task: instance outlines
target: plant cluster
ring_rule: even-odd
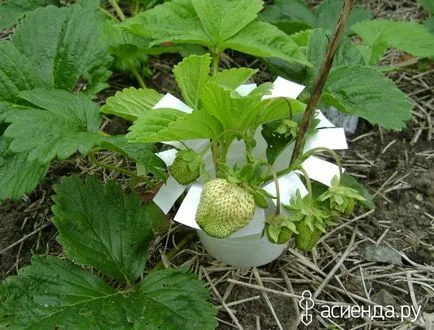
[[[82,0],[63,8],[57,0],[10,0],[0,4],[0,29],[13,27],[8,40],[0,40],[0,200],[16,200],[33,191],[46,175],[52,161],[66,159],[78,153],[99,165],[109,167],[97,160],[97,151],[109,150],[137,163],[137,174],[122,168],[110,167],[132,177],[132,189],[138,181],[164,182],[170,174],[180,185],[205,182],[195,220],[207,234],[220,238],[227,237],[250,222],[256,209],[276,204],[272,214],[264,220],[264,234],[272,243],[285,244],[294,236],[298,248],[309,252],[338,216],[351,213],[357,202],[373,208],[369,194],[354,178],[341,172],[328,186],[310,180],[302,165],[312,154],[327,153],[340,162],[334,151],[318,148],[296,153],[283,170],[274,171],[275,162],[291,144],[315,134],[318,120],[303,131],[303,114],[329,43],[329,37],[343,2],[326,0],[312,12],[302,0],[276,1],[265,9],[262,0],[175,0],[154,6],[161,1],[128,1],[126,6],[133,17],[127,18],[116,0],[109,1],[115,11],[115,16],[95,0]],[[215,312],[207,302],[208,294],[196,277],[181,268],[152,271],[142,278],[148,244],[153,237],[152,223],[163,217],[154,204],[142,206],[135,191],[127,196],[116,183],[103,184],[90,177],[83,184],[78,178],[65,178],[55,189],[53,220],[66,257],[34,257],[31,264],[0,285],[0,326],[37,329],[140,328],[213,328]],[[381,72],[396,69],[382,66],[377,62],[387,48],[397,48],[419,57],[434,56],[434,36],[422,25],[371,19],[368,12],[357,7],[352,15],[320,100],[320,106],[333,106],[346,113],[355,114],[387,129],[402,129],[411,117],[412,105],[401,91]],[[284,97],[269,98],[273,85],[266,82],[244,93],[238,88],[251,79],[257,70],[242,67],[220,70],[220,57],[228,49],[260,58],[277,74],[307,85],[307,89],[299,100]],[[188,111],[168,107],[154,109],[164,95],[145,86],[147,56],[164,52],[178,52],[186,56],[172,71]],[[129,71],[142,88],[128,87],[108,98],[101,108],[96,101],[98,93],[109,86],[107,82],[113,70]],[[280,203],[278,177],[296,171],[306,179],[307,195],[298,194],[288,203]],[[104,116],[117,116],[132,122],[128,135],[111,136],[102,130]],[[156,143],[175,144],[179,150],[169,169],[157,153]],[[236,145],[242,160],[234,163],[231,150]],[[271,182],[276,185],[276,195],[270,194],[263,187]],[[193,143],[199,139],[206,143]]]

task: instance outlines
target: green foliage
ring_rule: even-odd
[[[417,0],[425,9],[431,13],[434,13],[434,3],[430,0]]]
[[[211,61],[211,57],[207,55],[203,56],[197,56],[193,55],[185,59],[173,68],[173,72],[177,83],[181,91],[185,103],[194,109],[198,107],[199,103],[199,97],[202,90],[209,78],[209,74]]]
[[[361,204],[370,209],[374,209],[375,207],[373,197],[366,188],[362,185],[352,176],[346,173],[344,173],[342,177],[342,184],[357,191],[359,195],[363,197],[363,200],[360,200],[360,204]]]
[[[143,88],[137,89],[133,87],[122,89],[122,92],[118,91],[114,96],[107,99],[105,104],[101,107],[100,111],[107,114],[113,114],[128,120],[134,120],[136,119],[149,110],[161,99],[162,95],[152,89]]]
[[[78,178],[63,179],[63,183],[54,187],[56,193],[54,200],[56,204],[53,208],[54,216],[52,220],[59,232],[59,241],[62,245],[68,257],[82,264],[95,267],[108,276],[129,283],[134,283],[142,272],[147,258],[147,247],[152,237],[152,225],[150,209],[155,208],[154,204],[150,204],[145,207],[140,207],[139,195],[133,194],[124,199],[121,187],[113,182],[102,186],[94,177],[88,177],[83,186]],[[112,236],[116,233],[116,237]]]
[[[320,70],[322,62],[327,50],[329,44],[329,40],[326,29],[315,29],[310,36],[308,45],[307,54],[308,59],[312,64],[312,70],[309,81],[309,85],[312,85]],[[332,70],[344,66],[363,65],[363,58],[358,49],[348,37],[344,37],[339,46],[332,65]]]
[[[144,12],[126,21],[125,26],[134,34],[153,39],[152,45],[159,44],[169,41],[177,43],[184,43],[199,44],[205,46],[213,53],[218,55],[227,48],[233,49],[260,57],[276,57],[291,62],[295,62],[309,65],[304,55],[290,37],[269,23],[257,21],[256,17],[262,6],[262,1],[258,0],[250,1],[245,0],[234,3],[228,0],[174,0]]]
[[[361,202],[366,200],[360,195],[358,191],[345,185],[346,184],[341,184],[341,180],[336,176],[332,180],[331,185],[328,190],[317,199],[322,202],[327,201],[329,202],[329,208],[336,211],[340,214],[351,215],[355,206],[356,202]]]
[[[275,25],[285,32],[289,34],[312,28],[322,28],[330,32],[334,30],[335,25],[343,6],[343,0],[323,0],[318,6],[315,11],[311,10],[304,0],[275,0],[272,5],[268,6],[260,16],[262,20],[269,22]],[[371,18],[371,12],[356,6],[353,10],[347,24],[347,30],[352,25],[359,21],[365,20]]]
[[[96,104],[90,101],[88,97],[81,95],[74,95],[62,90],[33,89],[35,90],[21,92],[18,96],[32,105],[31,109],[15,111],[8,116],[6,120],[10,124],[3,135],[12,139],[10,149],[14,152],[27,152],[29,160],[38,160],[43,163],[47,163],[56,157],[64,160],[78,151],[85,154],[102,139],[97,132],[101,123],[101,118]]]
[[[158,180],[165,180],[166,177],[165,172],[166,166],[164,162],[155,154],[156,150],[155,146],[150,144],[136,143],[129,143],[125,136],[122,135],[118,136],[112,136],[104,137],[99,145],[102,148],[117,152],[126,157],[135,161],[137,165],[138,165],[145,169],[146,174],[151,172]]]
[[[64,8],[49,6],[32,11],[17,26],[9,41],[0,40],[0,122],[9,124],[1,133],[5,135],[2,145],[2,189],[0,199],[11,198],[17,199],[25,193],[30,192],[44,176],[51,160],[56,157],[64,159],[78,151],[86,154],[101,138],[96,132],[102,122],[96,105],[86,96],[69,94],[80,89],[90,94],[95,93],[105,86],[105,81],[111,73],[107,69],[111,58],[107,55],[107,49],[100,37],[99,24],[93,10],[84,9],[77,5]],[[11,1],[1,6],[2,10],[15,2]],[[21,2],[24,7],[26,2]]]
[[[20,53],[27,58],[34,69],[26,72],[35,73],[44,84],[36,87],[45,87],[72,91],[76,89],[78,84],[82,84],[87,93],[95,93],[106,87],[105,81],[111,73],[106,69],[110,62],[107,48],[102,39],[99,24],[94,11],[80,8],[79,6],[73,6],[66,8],[60,8],[49,6],[37,10],[32,13],[21,23],[17,27],[11,41]]]
[[[364,43],[358,46],[366,62],[370,64],[375,64],[378,60],[388,48],[396,48],[407,52],[418,57],[427,57],[434,56],[434,35],[427,30],[423,25],[407,22],[399,22],[383,20],[373,20],[360,22],[352,26],[352,30],[362,38]]]
[[[36,160],[32,161],[27,161],[28,153],[23,153],[15,154],[9,150],[10,140],[1,135],[0,138],[0,203],[8,198],[18,199],[23,195],[32,191],[35,189],[40,180],[44,178],[48,170],[48,165],[40,162]]]
[[[405,127],[404,121],[411,120],[411,114],[412,104],[407,98],[404,93],[400,91],[392,81],[384,77],[383,74],[371,68],[360,66],[342,67],[331,72],[327,81],[321,100],[325,103],[332,105],[341,111],[359,116],[374,124],[377,124],[387,129],[399,130]]]
[[[175,67],[174,74],[186,102],[194,108],[190,114],[174,109],[151,109],[151,105],[142,108],[141,114],[130,129],[130,133],[126,137],[133,142],[158,142],[178,140],[217,138],[226,130],[235,131],[242,135],[249,129],[255,129],[261,124],[283,118],[289,115],[288,104],[290,104],[294,113],[301,113],[304,108],[303,104],[295,100],[283,100],[279,99],[261,100],[263,96],[269,93],[270,85],[266,84],[258,87],[246,96],[242,97],[233,89],[247,80],[255,71],[244,68],[221,71],[210,77],[210,58],[209,53],[201,56],[193,55],[185,59]],[[124,91],[107,100],[108,107],[101,108],[105,112],[125,114],[124,108],[128,108],[125,101],[130,99],[128,90]],[[136,114],[141,113],[133,106],[128,109],[132,109]],[[116,104],[123,105],[117,109]]]
[[[121,187],[114,183],[103,184],[91,177],[83,184],[76,178],[68,178],[55,188],[56,192],[53,221],[60,233],[60,241],[64,246],[67,257],[74,260],[92,266],[98,271],[112,277],[111,286],[100,277],[70,261],[51,256],[41,257],[33,256],[32,265],[22,268],[17,276],[10,277],[0,284],[0,327],[9,327],[15,329],[88,329],[92,328],[107,329],[155,329],[163,327],[167,329],[214,329],[216,325],[214,318],[215,310],[208,301],[210,295],[199,280],[185,269],[168,269],[152,272],[141,280],[138,279],[145,265],[148,242],[152,239],[151,218],[156,216],[153,205],[141,206],[137,193],[124,197]],[[113,278],[129,282],[127,286],[114,282]]]
[[[26,15],[38,8],[49,5],[57,5],[59,1],[55,0],[7,0],[4,2],[0,3],[0,31],[4,29],[9,27],[17,22],[21,18]]]

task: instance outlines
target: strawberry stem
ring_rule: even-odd
[[[280,190],[279,185],[278,178],[271,164],[268,164],[270,170],[272,174],[275,185],[276,195],[276,210],[275,215],[278,216],[280,215],[280,209],[281,205],[280,200]]]

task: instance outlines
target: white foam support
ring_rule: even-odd
[[[253,83],[254,84],[248,84],[242,85],[235,89],[236,92],[241,96],[246,96],[257,87],[257,85]]]
[[[175,109],[186,113],[190,113],[194,110],[193,109],[177,98],[172,95],[168,93],[162,97],[159,102],[158,102],[154,105],[153,109],[160,109],[164,108]]]
[[[320,120],[320,122],[317,126],[316,128],[330,128],[335,127],[323,114],[320,110],[317,110],[315,114],[315,118]]]
[[[168,149],[170,150],[163,151],[156,154],[159,158],[163,160],[164,163],[168,166],[172,165],[176,157],[177,151],[176,149]]]
[[[334,176],[339,176],[339,167],[336,165],[318,158],[311,155],[302,165],[303,169],[306,171],[310,178],[314,180],[322,183],[328,186],[331,186],[331,181]]]
[[[345,136],[344,128],[326,128],[324,129],[319,129],[316,134],[307,138],[305,143],[304,152],[319,147],[323,147],[334,150],[340,150],[347,149],[348,147]]]
[[[170,210],[176,201],[187,188],[187,186],[180,185],[174,178],[170,176],[166,182],[166,184],[161,187],[159,191],[155,196],[153,200],[161,209],[166,215]]]
[[[291,172],[282,176],[278,178],[280,197],[280,202],[285,205],[289,204],[292,197],[296,195],[297,190],[299,190],[302,197],[306,195],[308,192],[306,188],[303,183],[295,172]],[[273,196],[277,196],[276,190],[276,186],[274,180],[262,188]],[[278,200],[273,199],[273,203],[276,205]]]
[[[193,184],[190,188],[173,220],[195,229],[199,229],[200,228],[195,221],[195,217],[196,213],[199,203],[202,190],[202,185],[198,184]]]
[[[305,86],[298,84],[280,77],[276,78],[276,79],[273,84],[273,88],[270,95],[266,95],[261,99],[266,99],[280,97],[287,97],[295,99],[300,95],[303,90],[304,90]]]

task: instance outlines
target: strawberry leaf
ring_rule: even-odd
[[[228,48],[256,56],[261,57],[276,57],[291,62],[295,62],[310,66],[310,64],[301,50],[295,42],[287,35],[276,27],[266,22],[254,21],[248,25],[236,35],[222,43],[220,47],[222,49]]]
[[[153,238],[152,227],[152,217],[157,215],[158,208],[153,203],[141,208],[139,195],[133,193],[125,198],[121,186],[113,182],[103,184],[94,177],[90,177],[83,183],[75,176],[64,180],[54,188],[55,192],[53,211],[54,216],[52,220],[59,231],[59,239],[68,257],[83,264],[92,266],[110,277],[115,278],[127,283],[134,283],[143,271],[147,258],[147,250],[149,242]]]
[[[169,330],[190,329],[201,329],[208,330],[215,329],[217,324],[214,318],[216,311],[208,301],[209,297],[209,291],[204,288],[202,282],[198,281],[196,275],[190,273],[185,269],[168,269],[151,272],[139,285],[137,294],[130,296],[125,305],[127,310],[128,318],[134,320],[137,329],[157,329],[163,325],[165,329]]]
[[[118,152],[123,155],[134,160],[139,165],[146,169],[146,171],[151,173],[157,178],[161,180],[166,180],[165,172],[166,164],[155,154],[156,148],[152,144],[134,143],[129,143],[125,136],[111,136],[109,137],[105,137],[103,142],[99,145],[102,147],[113,151]]]
[[[54,5],[59,2],[55,0],[9,0],[6,2],[2,2],[0,5],[0,30],[3,30],[7,28],[16,23],[19,19],[38,8],[52,4]]]
[[[97,19],[93,10],[83,9],[76,5],[66,8],[59,8],[51,6],[39,9],[33,12],[22,22],[18,25],[11,41],[21,54],[25,56],[34,68],[25,72],[37,74],[44,84],[36,87],[47,87],[72,91],[79,85],[84,85],[87,93],[95,93],[106,87],[105,81],[111,73],[106,69],[110,62],[107,48],[104,44]]]
[[[352,30],[362,38],[364,42],[360,47],[366,62],[370,64],[375,64],[378,60],[388,48],[394,48],[405,51],[412,55],[419,57],[427,57],[434,56],[434,35],[424,26],[419,24],[407,22],[401,22],[382,20],[372,20],[360,22],[353,26]]]
[[[222,127],[218,120],[210,115],[203,111],[194,111],[190,114],[174,109],[155,109],[146,113],[137,119],[126,136],[130,142],[161,142],[178,140],[199,139],[205,138],[206,139],[217,137],[222,131]]]
[[[315,11],[311,10],[304,0],[274,0],[272,5],[267,7],[260,18],[275,25],[285,32],[290,34],[311,28],[322,28],[330,32],[334,31],[335,25],[339,17],[343,4],[343,0],[324,0],[318,5]],[[363,20],[370,19],[372,15],[368,10],[355,6],[346,25],[347,29],[357,22]]]
[[[32,161],[27,160],[28,154],[26,153],[20,153],[16,154],[10,151],[9,150],[10,141],[1,135],[0,138],[0,203],[4,200],[10,198],[15,200],[21,198],[26,193],[28,193],[34,190],[39,182],[44,178],[48,170],[49,164]]]
[[[209,54],[206,54],[201,56],[193,55],[186,58],[174,67],[173,72],[177,83],[180,89],[185,102],[194,109],[197,109],[199,101],[199,96],[202,89],[209,77],[211,58]]]
[[[121,307],[124,299],[121,292],[117,292],[101,279],[68,261],[51,256],[44,257],[36,256],[32,258],[32,265],[22,268],[17,276],[8,278],[2,285],[5,292],[0,297],[5,310],[5,316],[0,319],[0,328],[2,325],[16,329],[64,329],[68,328],[81,329],[89,329],[89,327],[126,329],[128,324]]]
[[[304,55],[290,37],[274,26],[268,23],[256,20],[256,16],[262,5],[262,1],[255,0],[251,1],[205,0],[201,1],[191,0],[173,0],[142,13],[124,23],[125,27],[135,34],[146,37],[151,37],[155,40],[150,45],[159,44],[169,41],[177,43],[191,43],[205,46],[214,53],[218,54],[228,48],[261,57],[277,57],[289,61],[309,65]]]
[[[316,26],[316,17],[304,0],[274,0],[272,5],[268,6],[261,14],[260,18],[275,25],[283,31],[290,34]]]
[[[352,67],[342,67],[331,72],[328,79],[323,93],[321,99],[322,102],[332,105],[341,111],[359,116],[367,120],[373,124],[377,124],[387,129],[399,130],[405,127],[404,122],[411,119],[412,103],[407,99],[406,95],[397,88],[393,81],[389,80],[381,73],[371,68],[358,66]]]
[[[240,0],[236,1],[224,0],[192,0],[193,6],[202,24],[204,29],[211,38],[214,44],[218,44],[228,39],[238,33],[257,17],[257,15],[263,6],[263,0]]]
[[[168,41],[179,43],[190,43],[203,44],[207,46],[212,46],[210,39],[204,30],[192,4],[191,0],[174,0],[155,7],[155,8],[143,12],[128,20],[124,23],[126,28],[136,35],[147,37],[152,37],[154,40],[152,44],[156,45]]]
[[[255,74],[257,70],[246,68],[233,68],[218,72],[209,79],[209,82],[212,82],[220,86],[231,89],[235,89],[243,84]]]
[[[17,100],[17,95],[20,91],[32,89],[37,87],[44,86],[44,83],[33,70],[33,65],[26,56],[21,53],[10,41],[0,41],[0,100],[13,102]]]
[[[16,277],[11,277],[0,285],[0,300],[2,304],[0,311],[0,327],[7,327],[15,329],[131,329],[156,329],[164,325],[164,329],[170,330],[185,329],[199,329],[210,330],[215,328],[217,324],[214,318],[216,311],[208,301],[210,295],[195,275],[190,273],[185,269],[168,269],[152,272],[139,283],[137,290],[116,290],[95,275],[66,260],[51,256],[43,257],[34,256],[31,265],[23,268]]]
[[[114,96],[108,98],[104,106],[99,110],[103,113],[116,115],[127,120],[134,120],[151,109],[162,97],[159,93],[152,89],[144,88],[137,89],[133,87],[129,87],[117,92]]]
[[[344,0],[324,0],[318,6],[315,12],[317,17],[316,23],[315,27],[320,27],[331,32],[335,30],[336,23],[341,13],[342,7],[343,9]],[[352,26],[358,22],[368,20],[372,17],[372,14],[367,10],[359,6],[355,6],[351,12],[351,14],[346,25],[346,30],[349,30]]]
[[[26,91],[19,94],[22,99],[32,104],[32,108],[10,112],[6,120],[10,123],[4,134],[7,137],[13,139],[10,148],[12,152],[27,152],[29,160],[38,160],[44,164],[57,157],[64,160],[78,151],[85,154],[103,138],[97,132],[101,124],[101,120],[98,110],[98,106],[85,96],[81,95],[74,95],[62,90],[55,90],[35,89],[31,91]]]

